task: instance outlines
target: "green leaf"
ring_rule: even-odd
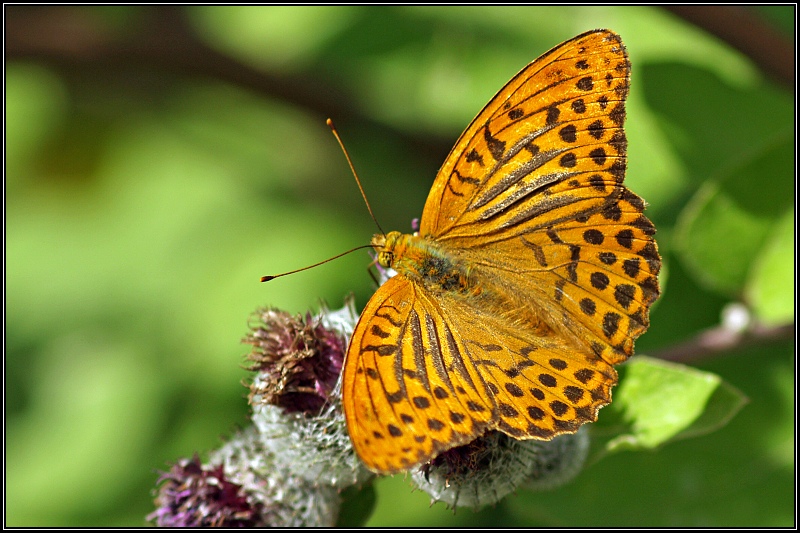
[[[674,436],[671,441],[702,436],[718,430],[725,426],[749,401],[743,393],[714,374],[695,370],[693,371],[717,378],[719,382],[707,402],[704,409],[691,425]]]
[[[610,453],[626,449],[652,449],[678,439],[693,437],[714,431],[724,426],[742,407],[747,401],[746,397],[735,388],[727,384],[717,375],[674,363],[640,356],[621,369],[624,373],[611,405],[600,415],[603,422],[595,433],[596,441],[593,446],[598,454]]]
[[[795,250],[794,209],[789,209],[776,224],[752,269],[746,290],[747,299],[755,313],[762,322],[769,324],[778,324],[793,321],[795,316],[794,309],[795,281]]]
[[[794,173],[794,149],[792,141],[787,139],[766,148],[750,159],[734,167],[720,179],[706,183],[698,192],[681,215],[676,232],[676,245],[687,267],[705,284],[719,291],[735,295],[744,288],[754,258],[758,257],[776,221],[791,204],[793,197],[793,180],[788,179]]]

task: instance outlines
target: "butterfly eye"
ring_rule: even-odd
[[[393,253],[386,251],[381,251],[378,255],[378,262],[382,267],[387,268],[391,268],[393,261]]]

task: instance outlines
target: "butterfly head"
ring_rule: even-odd
[[[395,258],[395,249],[398,241],[403,235],[397,231],[392,231],[385,235],[383,234],[376,234],[372,237],[370,245],[377,251],[377,261],[383,268],[392,268]]]

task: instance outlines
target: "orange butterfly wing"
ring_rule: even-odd
[[[373,470],[385,473],[393,473],[420,463],[453,446],[466,443],[483,432],[492,416],[491,407],[474,386],[463,386],[464,381],[474,384],[475,376],[467,371],[460,357],[460,341],[453,330],[431,322],[434,303],[416,286],[399,274],[385,282],[367,304],[351,338],[344,370],[342,394],[349,434],[359,456]]]
[[[618,35],[599,29],[563,43],[526,67],[495,96],[462,135],[437,175],[423,212],[419,238],[410,237],[406,248],[384,248],[397,262],[398,275],[379,288],[362,313],[349,347],[343,380],[343,402],[349,430],[356,452],[373,471],[398,472],[427,461],[449,448],[468,442],[491,428],[515,437],[547,439],[596,419],[597,411],[611,400],[610,389],[618,381],[612,365],[632,354],[634,339],[647,327],[649,306],[658,295],[657,275],[660,265],[651,223],[641,214],[645,203],[622,185],[625,168],[624,104],[629,82],[629,62]],[[445,291],[418,275],[423,271],[440,281],[468,279],[469,291]]]

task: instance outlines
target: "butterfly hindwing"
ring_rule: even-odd
[[[488,427],[518,438],[549,439],[561,433],[574,432],[583,423],[595,420],[598,409],[611,401],[611,387],[617,382],[617,374],[613,367],[592,353],[576,351],[571,343],[555,331],[533,324],[540,319],[524,308],[514,308],[511,299],[502,310],[480,297],[467,301],[451,296],[441,296],[447,305],[441,306],[441,320],[459,341],[459,354],[470,375],[477,375],[476,383],[479,391],[491,400],[494,415]]]

